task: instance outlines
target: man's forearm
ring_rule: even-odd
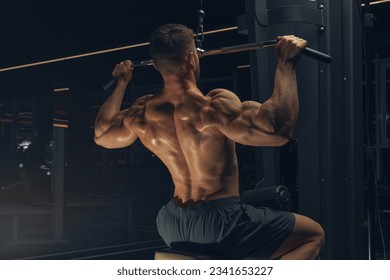
[[[99,136],[105,132],[109,128],[109,124],[112,119],[120,110],[124,94],[128,83],[122,81],[118,81],[116,87],[108,99],[104,103],[100,109],[97,115],[95,125],[95,136]]]
[[[269,122],[270,126],[270,130],[272,133],[291,138],[293,129],[294,129],[298,116],[299,108],[299,104],[295,67],[293,64],[286,62],[287,63],[279,62],[276,69],[275,78],[274,90],[270,99],[263,103],[258,112],[259,117],[266,118]]]

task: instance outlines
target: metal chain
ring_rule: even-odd
[[[196,44],[197,49],[201,49],[204,39],[204,32],[203,25],[205,14],[205,13],[202,8],[203,6],[203,0],[200,0],[200,8],[197,12],[197,18],[198,22],[197,31],[195,38]]]

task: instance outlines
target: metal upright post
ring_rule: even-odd
[[[17,139],[19,127],[19,115],[18,100],[16,96],[13,97],[12,108],[12,117],[11,136],[11,145],[12,149],[11,151],[13,155],[16,153]]]
[[[340,207],[345,207],[346,219],[342,222],[345,228],[345,245],[347,249],[345,253],[345,259],[361,259],[365,258],[364,247],[364,225],[363,162],[363,101],[362,78],[362,38],[359,9],[359,5],[356,1],[344,0],[342,8],[343,12],[343,40],[342,44],[343,70],[344,74],[343,83],[343,120],[343,151],[344,171],[343,178],[345,191],[344,194],[344,201],[341,202]]]
[[[53,227],[53,239],[63,239],[63,227],[64,205],[64,177],[65,155],[65,128],[53,127],[53,139],[54,141],[53,154],[52,183],[52,187],[54,198],[54,204]]]

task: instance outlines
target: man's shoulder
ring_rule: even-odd
[[[230,90],[222,88],[218,88],[209,92],[206,96],[206,97],[210,99],[210,105],[212,108],[215,107],[225,106],[230,103],[230,104],[235,103],[241,103],[241,102],[238,96]]]
[[[136,99],[131,107],[133,107],[135,105],[145,105],[148,100],[154,96],[154,94],[147,94],[145,95],[140,97]]]
[[[204,108],[204,112],[214,121],[219,120],[224,116],[233,114],[236,115],[238,114],[241,108],[241,102],[237,95],[231,91],[227,89],[222,88],[218,88],[209,92],[206,96],[209,100],[208,107]]]
[[[133,103],[127,110],[127,116],[130,117],[134,117],[139,116],[139,115],[144,113],[146,106],[147,101],[154,95],[152,94],[147,94],[136,99]]]
[[[223,88],[216,88],[207,93],[206,97],[213,98],[224,97],[228,96],[235,95],[233,92],[227,89]]]

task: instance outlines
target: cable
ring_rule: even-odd
[[[4,72],[32,67],[43,65],[60,62],[70,60],[82,58],[92,56],[109,53],[119,51],[135,48],[147,46],[149,45],[149,42],[142,43],[125,46],[109,49],[81,54],[65,57],[54,59],[25,64],[3,68],[0,68],[0,72]],[[204,35],[216,34],[216,33],[232,31],[238,29],[238,26],[231,26],[223,28],[212,30],[204,32]]]

